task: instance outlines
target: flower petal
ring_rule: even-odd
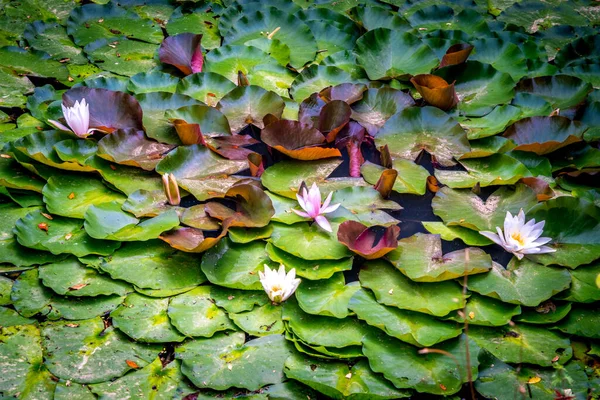
[[[329,222],[324,216],[320,215],[316,217],[315,218],[315,222],[323,229],[329,232],[332,232],[331,226]]]
[[[305,218],[311,218],[309,214],[305,212],[294,209],[291,209],[291,211],[292,211],[298,215]]]
[[[479,234],[483,235],[497,244],[503,247],[504,247],[504,243],[503,242],[498,235],[490,231],[480,231]]]

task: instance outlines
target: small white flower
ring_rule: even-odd
[[[265,263],[264,268],[264,274],[261,270],[259,273],[260,281],[265,291],[272,302],[278,304],[286,300],[294,293],[301,281],[300,279],[295,278],[295,268],[293,268],[286,274],[284,265],[280,264],[279,270],[271,270]]]
[[[313,184],[308,192],[304,187],[302,195],[298,194],[296,195],[299,204],[304,211],[300,211],[293,209],[291,210],[300,216],[307,218],[312,218],[320,227],[329,232],[332,232],[331,225],[324,215],[325,214],[335,211],[340,205],[340,204],[329,205],[333,192],[330,192],[322,206],[321,203],[321,196],[320,191],[315,182]]]
[[[89,106],[86,102],[85,97],[80,102],[76,101],[73,107],[66,107],[62,104],[63,115],[69,127],[66,126],[57,121],[53,120],[47,121],[59,129],[65,131],[69,131],[74,133],[79,137],[84,138],[90,135],[96,129],[89,129]]]
[[[536,224],[535,218],[525,223],[525,214],[521,208],[518,215],[513,217],[511,213],[507,212],[504,223],[504,232],[500,227],[496,227],[498,234],[488,231],[481,231],[480,234],[488,238],[504,248],[507,251],[512,253],[520,260],[527,254],[540,254],[553,252],[557,251],[545,245],[553,239],[546,237],[540,237],[543,231],[545,220]]]

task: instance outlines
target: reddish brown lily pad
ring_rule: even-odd
[[[390,226],[386,228],[374,226],[368,227],[356,221],[344,221],[339,227],[337,235],[339,241],[355,253],[367,259],[374,259],[379,258],[397,248],[398,244],[397,238],[400,232],[400,228],[396,225]],[[379,230],[383,230],[383,235],[380,234]]]
[[[132,128],[138,130],[144,130],[142,119],[142,108],[136,99],[131,95],[121,92],[104,89],[99,89],[84,87],[78,87],[69,90],[63,94],[62,101],[66,107],[72,107],[76,101],[80,101],[85,98],[89,106],[89,127],[110,133],[118,129],[125,129]]]
[[[440,64],[440,68],[451,65],[455,65],[463,63],[467,60],[474,47],[469,44],[460,43],[450,46],[443,57]]]
[[[435,107],[445,110],[449,110],[458,104],[458,98],[454,87],[454,83],[450,84],[440,77],[429,74],[422,74],[415,76],[410,80],[426,102]]]
[[[119,164],[132,166],[141,168],[151,172],[165,155],[176,146],[157,142],[147,138],[143,131],[134,129],[119,129],[112,134],[104,136],[98,143],[98,156],[105,159]]]
[[[548,154],[573,143],[582,141],[583,135],[587,128],[585,125],[561,116],[554,116],[550,117],[529,117],[516,122],[507,129],[504,136],[510,139],[518,145],[513,150],[518,150],[531,152],[541,155]]]
[[[332,157],[339,157],[341,154],[338,149],[321,147],[320,145],[325,144],[326,138],[320,131],[308,125],[297,121],[285,120],[279,120],[264,128],[261,134],[261,138],[264,143],[293,158],[301,160],[313,160]]]
[[[184,33],[168,37],[161,43],[159,50],[159,58],[162,63],[173,65],[186,75],[201,72],[203,64],[203,57],[200,44],[202,35],[190,33]]]
[[[222,231],[217,237],[205,237],[202,230],[189,227],[180,227],[162,234],[159,238],[167,243],[174,248],[185,252],[196,253],[200,253],[205,251],[216,245],[227,233],[228,227],[224,226]]]
[[[334,100],[340,100],[346,102],[347,104],[351,104],[363,98],[363,93],[367,90],[367,86],[363,84],[343,83],[338,85],[334,86],[327,87],[319,92],[319,97],[325,101],[330,102]]]
[[[350,121],[350,117],[352,113],[352,110],[346,102],[341,100],[333,100],[325,105],[321,110],[319,116],[319,121],[318,130],[323,133],[326,137],[327,142],[332,142],[343,127]]]

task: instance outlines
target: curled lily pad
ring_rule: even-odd
[[[392,156],[414,160],[424,149],[433,155],[442,166],[449,166],[456,165],[452,158],[457,158],[470,150],[465,132],[455,120],[439,109],[433,107],[413,108],[405,109],[393,115],[376,134],[376,146],[383,146],[387,145]]]
[[[88,235],[83,228],[83,221],[75,219],[54,216],[51,221],[38,210],[31,213],[16,222],[15,227],[16,237],[21,245],[35,249],[49,251],[55,254],[70,253],[80,257],[91,254],[109,255],[120,246],[120,242],[114,242],[95,239]]]
[[[459,101],[454,88],[454,83],[449,84],[441,77],[429,74],[420,74],[411,78],[411,82],[427,103],[443,110],[448,110],[455,106]]]
[[[214,202],[210,202],[205,205],[205,211],[212,217],[222,221],[225,226],[232,227],[262,227],[267,225],[274,213],[274,210],[270,199],[262,189],[250,184],[240,184],[234,186],[227,191],[225,196],[231,198],[235,201],[236,205],[235,211],[219,203]]]
[[[360,271],[359,278],[362,286],[373,291],[379,303],[390,306],[437,316],[443,316],[454,310],[463,308],[466,300],[463,296],[460,286],[453,281],[429,283],[416,283],[406,277],[386,261],[378,260],[367,263]]]
[[[280,119],[285,104],[281,97],[275,93],[254,85],[237,87],[221,98],[216,108],[222,112],[227,118],[231,127],[232,133],[238,133],[248,125],[252,124],[262,129],[264,125],[263,119],[268,113]]]
[[[261,133],[261,139],[267,144],[287,155],[293,158],[301,160],[313,160],[317,159],[342,156],[338,149],[319,146],[325,144],[326,138],[320,131],[310,126],[297,121],[279,120],[268,125]]]
[[[112,162],[141,168],[151,172],[158,163],[174,146],[157,142],[146,137],[143,131],[139,131],[132,129],[121,130],[121,129],[107,135],[98,142],[98,156]]]
[[[186,376],[197,386],[201,388],[209,387],[214,389],[221,390],[234,386],[255,390],[267,385],[281,382],[284,377],[283,372],[285,360],[292,354],[291,346],[282,335],[271,335],[245,342],[245,334],[237,332],[229,335],[218,334],[209,339],[200,339],[188,342],[177,348],[175,357],[182,361],[181,371]]]
[[[355,292],[361,287],[357,282],[346,284],[343,275],[338,273],[326,280],[307,282],[303,282],[296,291],[296,298],[300,307],[306,312],[310,314],[329,316],[340,318],[344,318],[349,315],[348,302]]]
[[[407,193],[421,195],[425,194],[427,179],[430,175],[426,169],[410,160],[395,157],[392,161],[392,169],[398,173],[393,183],[392,189],[398,193]],[[367,161],[361,167],[361,173],[366,181],[374,185],[378,183],[383,173],[389,170],[384,167]]]
[[[333,398],[357,399],[363,396],[368,396],[380,399],[396,399],[411,396],[408,392],[397,389],[386,380],[382,378],[371,370],[367,361],[363,360],[355,364],[351,368],[345,363],[337,361],[326,361],[302,357],[297,352],[285,361],[285,372],[287,377],[297,380]]]
[[[457,393],[468,378],[467,368],[471,368],[470,375],[476,380],[478,363],[477,359],[480,349],[475,342],[463,335],[458,338],[447,341],[440,345],[436,346],[436,350],[440,350],[445,353],[431,352],[422,353],[415,347],[385,335],[372,333],[366,337],[363,344],[363,351],[367,357],[370,365],[373,370],[382,374],[398,388],[412,388],[420,392],[442,395]],[[468,364],[465,348],[468,339],[471,358]]]
[[[600,215],[596,206],[584,200],[567,196],[563,196],[548,200],[532,208],[528,214],[528,218],[534,218],[538,221],[546,221],[544,228],[544,235],[553,238],[550,247],[557,249],[553,254],[532,256],[533,260],[548,265],[557,264],[572,268],[594,261],[600,257],[600,245],[599,241],[600,223]]]
[[[489,273],[474,276],[469,278],[468,285],[469,289],[483,295],[499,299],[508,303],[534,307],[569,287],[571,278],[567,270],[559,268],[543,266],[525,259],[519,262],[514,257],[506,270],[496,262]]]
[[[561,335],[541,327],[537,327],[523,324],[512,327],[508,326],[499,328],[473,326],[469,331],[470,336],[477,344],[505,362],[533,364],[543,366],[551,366],[555,361],[562,365],[572,357],[572,350],[569,340]],[[559,356],[558,360],[553,360],[555,356]]]
[[[116,201],[121,204],[125,198],[122,194],[112,191],[104,185],[101,181],[82,174],[65,174],[50,177],[43,191],[44,197],[44,201],[49,212],[54,214],[72,218],[78,218],[83,219],[86,211],[91,205],[112,201]]]
[[[328,279],[337,272],[342,271],[346,271],[352,269],[353,257],[336,260],[307,260],[293,255],[272,245],[271,243],[267,243],[265,250],[272,261],[284,264],[287,268],[296,268],[296,274],[301,277],[312,280]]]
[[[429,73],[438,63],[438,59],[430,48],[418,37],[408,32],[383,28],[378,28],[367,32],[357,40],[356,45],[357,60],[364,69],[371,80],[388,79],[425,73]]]
[[[156,217],[141,221],[128,213],[122,210],[119,202],[112,201],[98,205],[93,205],[88,208],[85,214],[85,228],[91,237],[98,239],[102,239],[126,241],[143,241],[157,238],[163,232],[173,228],[179,225],[179,218],[176,210],[170,210],[163,213]]]
[[[42,344],[46,354],[45,365],[55,376],[80,383],[96,383],[123,376],[128,371],[132,369],[131,362],[138,366],[143,367],[151,362],[158,354],[160,347],[133,342],[113,327],[105,327],[102,318],[97,318],[79,321],[74,325],[67,321],[61,321],[46,323],[42,328]]]
[[[518,144],[515,150],[524,151],[529,151],[539,155],[544,155],[555,151],[561,148],[577,142],[581,141],[586,127],[580,123],[561,116],[553,116],[549,117],[532,117],[523,119],[510,126],[503,135]]]
[[[426,346],[432,346],[440,342],[457,336],[461,334],[462,330],[458,325],[441,321],[431,316],[421,313],[408,311],[386,306],[377,302],[372,294],[368,291],[361,288],[351,297],[348,307],[356,314],[359,319],[363,320],[368,324],[384,331],[388,335],[399,339],[405,342],[419,347]]]
[[[440,235],[428,235],[418,233],[408,238],[402,239],[397,244],[398,248],[387,255],[388,259],[401,271],[413,281],[422,282],[435,282],[457,278],[466,275],[478,274],[489,271],[492,267],[491,257],[479,248],[473,247],[442,254],[442,245]]]
[[[197,286],[206,281],[206,277],[198,267],[198,260],[194,255],[178,251],[158,240],[126,243],[117,251],[109,257],[99,259],[98,269],[107,273],[114,279],[123,280],[133,284],[138,288],[151,289],[177,290]]]
[[[377,227],[368,227],[356,221],[345,221],[338,227],[338,240],[345,245],[352,251],[367,259],[371,259],[380,258],[394,249],[398,246],[397,238],[401,229],[397,226],[390,226],[384,229],[383,236],[379,237]]]
[[[96,128],[107,132],[111,132],[117,129],[123,129],[132,128],[138,130],[143,130],[142,115],[142,109],[137,100],[131,95],[121,92],[104,89],[97,89],[85,87],[77,87],[69,90],[63,94],[63,104],[67,107],[73,107],[74,103],[83,99],[89,104],[89,113],[90,128]]]
[[[115,310],[111,312],[112,321],[114,326],[130,337],[139,342],[157,343],[168,342],[180,342],[186,338],[171,324],[167,315],[167,309],[169,305],[169,298],[151,298],[135,293],[131,293],[125,300],[122,305]]]
[[[202,68],[204,61],[200,45],[202,35],[190,33],[182,33],[177,35],[168,37],[164,39],[158,51],[160,61],[174,66],[186,75],[194,73],[202,72]]]

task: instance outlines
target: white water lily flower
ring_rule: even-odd
[[[66,107],[62,104],[63,115],[69,127],[66,126],[55,120],[49,120],[48,122],[61,130],[75,133],[79,137],[84,138],[90,135],[96,129],[89,129],[89,106],[84,97],[80,102],[76,101],[72,107]]]
[[[265,291],[272,302],[278,304],[286,300],[294,293],[301,281],[300,279],[295,278],[295,268],[293,268],[286,274],[284,265],[280,264],[279,270],[271,270],[265,263],[264,268],[264,274],[261,270],[259,273],[260,281]]]
[[[320,227],[329,232],[332,232],[331,225],[324,215],[325,214],[335,211],[340,205],[340,204],[329,205],[333,192],[330,192],[322,206],[321,203],[321,194],[319,189],[314,182],[309,191],[304,187],[302,195],[298,194],[296,195],[299,204],[304,211],[300,211],[292,209],[297,215],[307,218],[312,218]]]
[[[504,223],[504,232],[500,227],[496,227],[498,234],[488,231],[481,231],[480,234],[488,238],[504,248],[507,251],[512,253],[520,260],[527,254],[540,254],[553,252],[557,251],[545,245],[553,239],[546,237],[540,237],[543,231],[545,220],[536,224],[535,218],[525,223],[525,214],[521,208],[518,215],[513,217],[511,213],[507,212]]]

